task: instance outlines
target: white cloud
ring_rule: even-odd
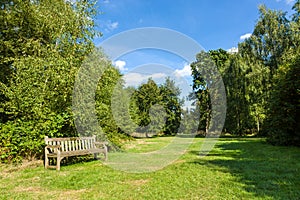
[[[103,0],[103,3],[110,3],[110,1],[108,0]]]
[[[158,79],[167,77],[167,75],[163,73],[155,73],[151,75],[148,75],[147,79],[150,78],[154,79]]]
[[[104,28],[105,32],[109,33],[110,32],[118,28],[119,24],[119,22],[115,21],[117,22],[113,22],[110,20],[106,20],[108,21],[103,21],[102,24],[105,24],[101,26]]]
[[[241,36],[240,35],[240,40],[244,40],[251,37],[252,34],[251,33],[247,33],[245,34]]]
[[[285,0],[286,4],[290,5],[294,4],[295,0],[286,0],[286,2]]]
[[[190,76],[192,73],[190,66],[191,65],[186,64],[182,69],[176,69],[175,72],[175,76],[179,77],[181,76],[183,77]]]
[[[226,51],[229,53],[238,53],[238,48],[237,47],[233,47],[229,49]]]
[[[127,87],[128,86],[134,86],[138,85],[144,81],[143,75],[138,73],[127,73],[129,74],[125,74],[123,77],[125,81]]]
[[[146,75],[145,74],[130,72],[132,73],[125,74],[123,77],[125,81],[125,85],[128,86],[137,86],[145,82],[150,78],[151,78],[155,81],[159,83],[167,77],[167,74],[161,73],[157,73]]]
[[[117,22],[112,22],[108,24],[108,28],[111,30],[113,30],[117,28],[118,28],[119,23]]]
[[[285,0],[284,2],[289,5],[293,5],[295,2],[295,0]],[[276,0],[276,2],[281,2],[283,0]]]
[[[124,67],[127,65],[126,64],[126,62],[121,60],[118,60],[112,63],[121,71],[125,71],[129,69]]]

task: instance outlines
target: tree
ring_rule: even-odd
[[[138,128],[137,132],[147,133],[151,132],[153,133],[157,133],[162,130],[152,127],[148,127],[146,126],[150,124],[151,120],[149,115],[151,107],[161,102],[161,98],[159,88],[156,83],[152,79],[148,79],[147,83],[143,84],[137,88],[133,95],[133,98],[138,108],[138,117],[139,115],[138,121],[135,123],[138,124],[140,128]]]
[[[132,94],[132,100],[130,106],[130,115],[132,120],[139,126],[136,130],[136,132],[141,133],[145,133],[148,137],[148,133],[157,134],[173,135],[177,133],[180,125],[181,117],[181,106],[183,102],[179,100],[180,90],[176,85],[174,81],[167,77],[165,81],[162,85],[158,85],[150,78],[147,83],[140,85]]]
[[[273,144],[286,145],[295,145],[300,146],[300,127],[299,123],[300,109],[300,82],[299,78],[300,70],[300,53],[298,56],[291,61],[280,67],[278,72],[275,77],[274,84],[274,89],[272,90],[269,108],[267,115],[267,120],[265,126],[269,142]]]
[[[267,9],[265,6],[261,5],[259,8],[260,15],[253,32],[250,38],[239,44],[239,54],[243,63],[247,66],[245,73],[246,81],[247,85],[246,90],[246,98],[249,103],[249,108],[250,116],[254,118],[256,126],[256,130],[260,133],[261,126],[264,122],[266,115],[267,108],[270,97],[270,92],[272,89],[272,85],[273,77],[280,65],[284,62],[283,55],[294,45],[291,25],[286,16],[285,12]]]
[[[182,111],[181,107],[183,103],[179,98],[181,92],[179,88],[175,85],[175,82],[168,77],[165,81],[166,82],[159,87],[160,91],[160,94],[162,98],[162,104],[164,108],[166,111],[166,115],[167,115],[164,129],[164,133],[167,135],[173,135],[177,133],[180,126],[181,116]]]
[[[253,125],[252,124],[254,116],[251,111],[251,104],[255,97],[250,92],[249,88],[253,88],[253,92],[258,90],[259,88],[251,86],[251,81],[256,79],[259,77],[252,78],[254,77],[249,78],[249,74],[252,71],[251,66],[247,65],[247,62],[241,57],[239,53],[230,54],[221,48],[217,50],[210,50],[209,53],[211,58],[215,64],[222,76],[226,91],[227,106],[226,119],[224,127],[224,132],[241,135],[249,130],[247,129],[252,129]],[[257,73],[256,76],[260,76]],[[259,128],[259,122],[258,124],[258,130]],[[258,93],[255,94],[258,95]]]
[[[259,60],[270,69],[270,75],[273,75],[278,67],[282,62],[282,56],[284,52],[290,48],[292,43],[291,28],[285,12],[267,9],[263,4],[259,8],[260,16],[256,24],[253,32],[250,38],[246,39],[244,42],[239,45],[239,50],[243,57],[247,58],[252,61]]]
[[[38,1],[24,0],[8,0],[0,4],[0,76],[0,119],[1,125],[0,134],[3,140],[0,146],[6,150],[1,151],[2,159],[12,159],[20,156],[29,157],[40,156],[42,152],[43,138],[45,134],[49,136],[70,135],[76,135],[73,121],[71,108],[73,87],[76,74],[84,58],[94,47],[92,39],[98,33],[94,31],[94,23],[93,18],[96,11],[93,1],[84,1],[44,0]]]
[[[292,8],[295,12],[292,16],[292,20],[290,21],[292,34],[292,47],[296,47],[294,48],[298,49],[296,48],[300,46],[300,1],[298,0],[297,0]]]
[[[210,57],[209,53],[202,51],[196,55],[196,61],[191,64],[192,73],[193,81],[193,89],[195,93],[195,95],[190,95],[190,98],[195,100],[194,104],[196,104],[196,106],[199,110],[200,116],[199,126],[198,130],[203,130],[203,128],[207,134],[210,125],[211,113],[212,112],[211,107],[210,93],[209,88],[210,90],[210,85],[213,84],[213,74],[209,72],[211,67],[215,66],[213,61]]]
[[[249,127],[249,121],[251,121],[249,115],[249,107],[247,99],[247,83],[245,74],[247,69],[247,67],[238,54],[232,54],[234,55],[229,55],[223,64],[222,68],[223,70],[222,76],[224,84],[226,89],[227,107],[226,119],[224,128],[228,131],[233,134],[242,135]]]
[[[122,143],[122,140],[127,140],[128,136],[124,130],[121,129],[125,126],[130,125],[126,123],[128,119],[124,118],[119,118],[115,115],[127,117],[122,113],[128,113],[128,109],[124,105],[128,99],[125,92],[120,93],[123,89],[123,83],[121,80],[121,73],[114,67],[109,63],[101,77],[97,86],[96,95],[96,108],[98,120],[100,126],[104,132],[105,136],[112,142],[112,144],[118,146],[116,147],[121,147]],[[126,127],[127,131],[130,128],[132,131],[132,127]],[[112,107],[116,105],[116,101],[118,105],[117,105],[116,109]],[[124,124],[121,128],[119,123]],[[116,97],[121,98],[116,100]]]
[[[295,12],[292,17],[292,20],[288,20],[285,13],[281,11],[277,11],[269,10],[263,6],[260,7],[260,17],[256,25],[252,36],[239,45],[239,52],[249,67],[246,73],[247,85],[247,98],[249,102],[250,114],[255,117],[258,131],[262,125],[264,134],[267,135],[269,141],[274,144],[293,145],[299,145],[299,128],[297,124],[297,117],[299,114],[299,103],[297,100],[299,97],[298,80],[296,77],[299,72],[298,66],[299,64],[299,46],[300,42],[299,31],[299,0],[292,6]]]
[[[270,100],[268,104],[267,117],[266,121],[264,125],[265,133],[267,135],[269,143],[280,145],[295,145],[300,146],[300,130],[299,123],[300,105],[299,100],[300,90],[299,86],[300,62],[300,51],[299,47],[300,41],[300,36],[299,32],[300,22],[299,16],[300,10],[300,1],[297,0],[293,7],[294,13],[290,22],[291,30],[291,36],[292,40],[289,49],[285,51],[282,57],[282,63],[273,78],[273,87],[270,96]]]

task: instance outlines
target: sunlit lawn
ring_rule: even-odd
[[[300,148],[292,147],[276,147],[265,143],[263,139],[220,139],[208,156],[200,158],[198,154],[203,138],[197,138],[186,153],[177,161],[161,170],[149,173],[128,173],[116,170],[104,165],[99,161],[89,161],[62,166],[61,171],[45,170],[41,162],[33,166],[21,167],[22,166],[1,165],[0,180],[0,199],[299,199],[300,195]],[[139,152],[152,151],[162,147],[169,143],[172,138],[168,137],[141,139],[129,143],[124,146],[131,152]]]

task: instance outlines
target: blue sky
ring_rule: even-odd
[[[141,27],[160,27],[169,28],[185,34],[191,37],[201,44],[207,50],[220,48],[227,49],[237,45],[240,40],[240,36],[252,32],[256,21],[258,18],[258,5],[263,4],[272,9],[280,9],[286,11],[290,11],[293,4],[293,0],[98,0],[99,11],[103,13],[97,17],[97,24],[103,33],[103,37],[95,41],[97,43],[117,33],[130,29]]]
[[[264,4],[269,8],[279,10],[288,11],[290,16],[291,10],[294,0],[99,0],[98,4],[101,14],[97,16],[96,23],[99,30],[103,33],[102,37],[95,39],[95,44],[101,46],[102,42],[115,35],[124,31],[137,28],[150,27],[160,27],[174,30],[186,35],[194,40],[198,43],[206,50],[222,48],[227,50],[238,45],[243,39],[250,35],[259,16],[258,7],[260,4]],[[120,69],[122,73],[127,74],[127,80],[128,85],[141,83],[149,78],[149,71],[145,74],[133,72],[138,66],[146,65],[151,69],[150,63],[154,63],[172,68],[174,72],[181,75],[190,83],[191,78],[190,75],[189,62],[177,55],[167,52],[150,49],[145,49],[128,53],[114,60],[114,64]],[[154,70],[153,76],[160,74],[161,79],[163,72],[158,72]],[[167,77],[171,74],[165,74]]]

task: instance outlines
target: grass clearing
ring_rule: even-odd
[[[84,162],[62,166],[61,171],[44,170],[42,162],[20,168],[6,165],[0,165],[0,199],[297,199],[300,195],[300,149],[295,147],[276,147],[265,143],[263,139],[220,139],[213,150],[207,156],[200,158],[198,154],[203,138],[196,138],[186,154],[180,157],[177,161],[161,170],[149,173],[134,174],[114,170],[98,161]],[[166,145],[173,139],[169,137],[139,139],[126,145],[129,152],[144,152],[151,151]]]

